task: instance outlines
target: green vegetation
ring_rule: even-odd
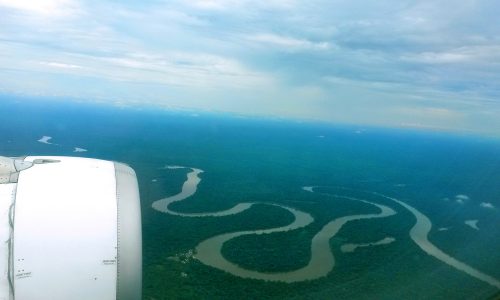
[[[305,266],[310,258],[310,241],[312,237],[308,232],[303,229],[299,229],[294,231],[262,235],[249,235],[243,236],[230,240],[223,245],[222,252],[223,256],[232,262],[244,268],[264,272],[277,272],[290,271]]]
[[[2,155],[16,156],[24,154],[74,155],[72,147],[50,147],[34,141],[43,135],[52,135],[56,143],[89,149],[80,155],[129,163],[137,172],[140,187],[143,223],[143,294],[145,300],[176,299],[484,299],[499,291],[441,263],[418,248],[407,235],[414,222],[413,216],[399,206],[358,190],[378,191],[398,198],[413,205],[427,215],[435,226],[429,238],[444,251],[500,279],[500,240],[498,236],[499,215],[478,206],[481,201],[490,202],[499,209],[500,148],[498,144],[461,137],[451,137],[438,134],[368,128],[363,134],[354,134],[355,128],[254,120],[240,120],[217,116],[184,117],[173,113],[130,110],[78,105],[70,108],[51,103],[53,113],[44,112],[46,103],[27,108],[21,100],[14,110],[2,105],[5,126],[0,126],[0,136],[11,142],[2,143]],[[154,201],[179,192],[188,170],[162,170],[163,165],[175,165],[203,168],[202,182],[196,195],[181,203],[172,204],[172,209],[185,212],[217,211],[244,202],[280,203],[310,213],[315,219],[314,223],[300,230],[263,236],[249,235],[229,241],[222,249],[225,257],[246,268],[265,271],[285,271],[301,267],[309,260],[309,241],[326,223],[339,216],[376,212],[375,208],[364,204],[301,191],[302,185],[349,186],[356,191],[322,188],[317,191],[344,194],[391,206],[399,213],[391,218],[350,222],[330,242],[337,264],[328,276],[314,281],[289,284],[243,279],[204,265],[186,254],[203,240],[224,233],[281,226],[291,222],[291,215],[282,209],[261,204],[241,214],[217,218],[183,218],[160,213],[150,207]],[[373,242],[386,236],[397,238],[393,244],[358,249],[352,253],[339,252],[341,244]],[[472,201],[461,206],[440,199],[463,193],[469,195]],[[462,224],[466,218],[480,219],[480,231],[474,231]],[[440,226],[453,228],[446,232],[434,231]],[[18,118],[28,113],[33,118]]]
[[[357,221],[347,224],[330,243],[336,259],[336,266],[328,276],[314,281],[290,284],[243,279],[204,265],[190,257],[185,263],[168,258],[184,253],[193,248],[202,240],[221,233],[282,226],[292,221],[291,215],[283,209],[266,205],[257,205],[250,210],[238,215],[221,218],[184,218],[170,216],[153,212],[151,216],[156,224],[164,224],[155,234],[150,231],[144,234],[152,238],[146,242],[151,253],[144,256],[152,259],[145,264],[144,299],[232,299],[236,298],[251,299],[330,299],[332,295],[340,299],[361,298],[359,289],[362,285],[362,295],[385,299],[422,298],[422,291],[417,287],[424,286],[429,288],[424,295],[433,298],[463,298],[462,289],[477,291],[473,298],[482,299],[495,291],[436,261],[421,251],[407,236],[413,222],[412,216],[401,208],[389,205],[398,211],[397,215],[389,218]],[[293,206],[312,214],[318,221],[305,228],[290,232],[265,235],[247,235],[228,241],[221,251],[227,259],[243,267],[260,271],[271,272],[289,271],[303,266],[308,262],[310,241],[313,235],[327,222],[337,217],[355,213],[369,213],[377,210],[368,205],[337,198],[314,195],[298,192],[282,198],[293,201]],[[343,253],[339,251],[341,244],[375,241],[389,235],[395,237],[397,241],[392,244],[358,249],[353,253]],[[352,191],[344,194],[388,205],[382,198]],[[450,282],[460,285],[461,289],[449,289]],[[335,192],[325,188],[322,192]],[[193,207],[198,201],[193,201]]]

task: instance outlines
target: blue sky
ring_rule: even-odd
[[[500,135],[500,1],[397,1],[365,1],[351,0],[301,1],[287,0],[247,1],[243,0],[157,1],[0,0],[0,92],[32,95],[59,96],[109,102],[118,105],[134,105],[153,104],[172,109],[180,108],[318,120],[341,123],[423,128],[479,132]]]

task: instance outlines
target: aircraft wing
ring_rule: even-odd
[[[0,299],[32,300],[49,299],[141,299],[142,279],[142,244],[139,193],[135,172],[127,165],[115,162],[85,158],[49,156],[29,156],[11,165],[7,158],[0,161],[0,202],[0,237],[5,243],[0,246],[1,262]]]

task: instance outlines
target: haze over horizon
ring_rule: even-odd
[[[25,0],[17,1],[0,0],[0,93],[67,97],[104,101],[118,105],[154,105],[257,115],[266,115],[368,125],[427,128],[500,135],[500,35],[500,23],[496,20],[500,5],[494,1],[380,1],[369,3],[358,1],[313,1],[303,2],[291,0],[261,2],[225,0],[190,1],[151,1],[136,3],[132,1]]]

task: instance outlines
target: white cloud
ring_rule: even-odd
[[[56,62],[39,62],[39,64],[50,67],[62,69],[82,69],[85,68],[79,65],[71,64]]]
[[[274,46],[285,48],[288,50],[327,50],[331,48],[330,44],[326,42],[314,42],[304,39],[299,39],[291,37],[278,35],[270,33],[263,33],[247,36],[246,38],[251,41]]]
[[[472,228],[476,230],[479,230],[479,227],[477,226],[478,222],[478,220],[466,220],[464,223]]]
[[[250,70],[238,61],[233,59],[204,53],[187,53],[171,52],[159,54],[149,53],[140,53],[136,52],[120,56],[110,57],[98,57],[94,58],[97,63],[95,67],[99,67],[104,72],[116,79],[161,83],[179,86],[208,87],[216,88],[225,86],[240,87],[252,87],[271,84],[272,78],[265,74]]]
[[[464,204],[466,201],[470,200],[470,197],[466,195],[462,194],[457,194],[455,197],[455,201],[460,204]]]
[[[430,118],[437,118],[441,119],[446,118],[451,119],[455,119],[460,117],[462,114],[449,108],[435,107],[401,107],[394,109],[401,113],[408,115],[413,116],[417,115],[426,116]]]
[[[238,1],[230,0],[197,0],[195,1],[191,1],[190,4],[194,7],[201,9],[212,10],[223,10],[233,6],[238,5]]]
[[[46,17],[65,17],[69,16],[74,15],[81,11],[79,3],[75,1],[71,0],[38,0],[34,1],[28,0],[0,0],[0,7],[4,7],[30,14],[43,16]]]
[[[402,60],[415,62],[431,64],[452,63],[462,62],[466,61],[470,59],[469,55],[463,53],[443,52],[439,53],[435,52],[424,52],[422,53],[414,54],[400,57]]]
[[[498,59],[500,56],[500,45],[469,45],[451,49],[447,51],[435,52],[424,52],[405,55],[400,56],[401,60],[406,61],[428,64],[442,64],[455,63],[478,62],[485,62],[487,63],[494,59]]]
[[[493,209],[495,208],[493,204],[488,202],[483,202],[479,205],[484,208]]]
[[[195,8],[203,10],[228,11],[235,13],[239,10],[246,11],[250,10],[267,9],[291,9],[297,5],[296,0],[270,0],[263,2],[248,0],[195,0],[193,1],[187,1],[188,5]]]
[[[72,49],[57,51],[48,51],[38,46],[19,43],[6,43],[0,44],[0,66],[12,69],[42,72],[49,72],[53,74],[67,74],[97,78],[119,82],[147,83],[178,87],[199,87],[211,89],[224,88],[242,88],[263,89],[267,87],[277,85],[272,75],[252,69],[239,60],[229,56],[225,57],[209,53],[189,51],[182,52],[169,50],[161,51],[153,51],[141,49],[137,45],[124,41],[122,53],[112,53],[105,51],[83,51],[79,53],[69,51]],[[103,37],[97,36],[94,43],[101,41]],[[33,60],[25,60],[30,54]],[[105,38],[102,44],[106,43]]]
[[[48,144],[54,144],[49,141],[53,138],[49,136],[44,136],[42,137],[38,140],[37,141],[41,143]]]
[[[410,4],[395,1],[363,2],[359,1],[229,0],[158,1],[135,3],[127,1],[35,0],[0,0],[0,68],[12,71],[0,73],[0,90],[116,100],[129,104],[147,101],[207,109],[213,107],[233,112],[275,114],[290,117],[298,116],[327,121],[414,127],[460,131],[466,130],[499,132],[500,124],[497,85],[500,67],[500,41],[496,37],[495,19],[484,8],[498,8],[498,4],[476,3],[471,7],[455,2],[453,13],[445,9],[448,4],[440,1]],[[136,91],[121,94],[125,85]],[[82,82],[86,82],[93,87],[88,89]]]

